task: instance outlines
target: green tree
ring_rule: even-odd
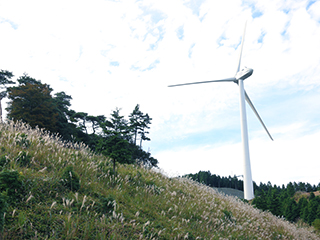
[[[100,138],[102,138],[101,133],[101,124],[105,122],[106,121],[106,117],[102,115],[97,116],[87,115],[86,118],[86,124],[88,125],[86,129],[89,129],[90,134],[85,134],[85,139],[84,137],[82,141],[84,141],[91,149],[95,150],[99,141]],[[91,130],[93,131],[90,131],[90,124],[91,126]]]
[[[74,134],[75,125],[70,122],[70,118],[71,112],[69,108],[71,105],[70,100],[73,98],[64,92],[58,92],[53,99],[53,101],[55,105],[56,111],[58,114],[57,118],[56,131],[61,135],[63,139],[68,140],[72,140],[71,136]]]
[[[133,143],[136,144],[138,132],[139,132],[143,130],[142,123],[143,125],[143,114],[140,110],[139,108],[139,104],[138,103],[133,111],[129,116],[130,126],[131,131],[132,129],[133,135]]]
[[[150,138],[146,137],[149,132],[146,130],[151,128],[147,125],[151,124],[152,117],[151,119],[148,114],[147,114],[143,116],[142,129],[143,130],[139,131],[140,137],[140,148],[142,148],[142,141],[150,141]]]
[[[289,197],[293,197],[295,193],[294,184],[293,186],[292,182],[289,182],[287,185],[287,190],[286,191]]]
[[[253,199],[252,204],[254,205],[258,208],[264,211],[268,210],[268,208],[266,198],[266,194],[264,190],[262,190],[259,196],[257,196]]]
[[[116,133],[111,136],[106,137],[99,140],[99,142],[97,146],[97,151],[108,157],[112,160],[113,166],[113,170],[115,173],[115,170],[116,162],[123,163],[134,163],[133,158],[132,160],[129,144],[125,139],[123,139],[119,133]]]
[[[277,193],[277,189],[275,188],[270,188],[267,195],[267,207],[269,211],[273,214],[277,216],[279,216],[281,215],[280,204],[279,197]]]
[[[134,144],[137,144],[137,136],[140,135],[140,143],[139,145],[141,149],[142,147],[142,141],[146,141],[144,140],[150,141],[150,138],[147,137],[147,134],[150,133],[146,130],[150,128],[149,126],[151,123],[152,118],[150,118],[148,114],[144,114],[140,111],[140,107],[138,103],[135,108],[131,114],[129,116],[129,121],[130,125],[129,126],[129,130],[132,131],[133,139],[134,140],[132,140]]]
[[[95,134],[96,134],[97,129],[99,129],[101,124],[101,123],[105,122],[106,119],[105,116],[101,115],[97,116],[93,116],[89,115],[87,117],[87,121],[91,123],[91,127],[94,135]]]
[[[112,112],[110,121],[106,119],[104,123],[100,123],[104,133],[104,137],[100,138],[96,148],[96,150],[112,160],[113,164],[113,169],[115,173],[116,162],[123,163],[133,163],[131,153],[130,145],[127,139],[127,121],[123,118],[125,117],[120,115],[120,109],[118,108]]]
[[[291,198],[288,198],[285,206],[284,213],[285,218],[289,221],[294,222],[297,217],[298,217],[299,213],[297,211],[297,204],[295,200]]]
[[[72,116],[72,118],[78,122],[78,128],[82,131],[83,131],[87,134],[88,134],[86,124],[88,114],[84,112],[75,112]]]
[[[308,212],[307,219],[306,219],[309,224],[311,225],[314,220],[316,219],[317,215],[318,203],[315,199],[314,197],[313,199],[309,200],[308,207]]]
[[[122,109],[116,108],[117,109],[112,112],[110,120],[107,120],[103,123],[101,125],[105,134],[105,136],[115,135],[115,134],[122,138],[127,140],[128,141],[130,140],[131,136],[127,135],[129,134],[128,121],[123,117],[125,116],[120,115],[120,110]]]
[[[21,120],[27,123],[32,127],[37,127],[44,128],[52,132],[56,132],[56,124],[58,120],[58,114],[53,99],[51,95],[52,89],[46,84],[42,84],[41,82],[34,79],[25,74],[17,80],[20,86],[12,87],[7,88],[9,101],[8,106],[6,109],[8,112],[8,118],[16,121]]]
[[[6,70],[0,70],[0,90],[1,88],[0,97],[0,120],[2,123],[2,109],[1,100],[6,97],[7,94],[6,85],[10,84],[14,84],[14,82],[10,80],[13,76],[12,72],[10,72]]]
[[[201,183],[203,183],[207,185],[209,181],[209,178],[211,175],[210,171],[199,171],[198,176],[198,181]]]

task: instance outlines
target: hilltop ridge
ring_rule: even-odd
[[[114,173],[111,161],[103,156],[94,154],[83,144],[66,144],[56,136],[52,136],[40,129],[32,129],[28,124],[8,122],[0,125],[0,164],[1,168],[0,177],[0,193],[1,239],[8,239],[320,239],[313,231],[313,228],[302,228],[274,216],[268,212],[263,212],[236,198],[224,195],[209,187],[186,178],[169,178],[160,173],[135,164],[118,164]]]

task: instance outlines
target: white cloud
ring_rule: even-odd
[[[292,127],[289,127],[282,136],[274,141],[270,141],[267,137],[254,139],[250,143],[252,173],[254,181],[258,184],[261,182],[266,183],[270,180],[272,184],[282,185],[291,182],[308,182],[316,185],[319,183],[318,172],[320,165],[319,159],[320,157],[320,151],[317,146],[320,135],[319,131],[315,133],[301,137],[292,136]],[[191,146],[187,146],[178,150],[172,150],[160,152],[155,156],[162,160],[159,165],[168,175],[173,176],[195,173],[199,171],[206,171],[223,176],[243,175],[243,169],[242,148],[240,143],[224,143],[224,145],[209,145],[197,148]],[[287,134],[292,137],[290,139]]]
[[[140,104],[142,111],[148,113],[153,119],[150,131],[152,141],[144,146],[155,150],[161,167],[174,159],[183,159],[185,171],[193,169],[191,164],[195,158],[200,167],[212,166],[211,173],[232,174],[224,165],[214,166],[215,162],[230,162],[230,166],[239,164],[233,162],[240,150],[238,87],[232,83],[219,83],[177,88],[166,88],[171,84],[218,79],[234,76],[237,65],[241,38],[245,21],[248,21],[242,61],[242,65],[254,68],[254,75],[245,81],[246,90],[269,129],[276,139],[274,147],[270,147],[270,153],[285,149],[280,155],[270,155],[278,162],[287,155],[295,162],[302,153],[290,153],[289,146],[304,143],[303,147],[309,150],[310,165],[316,164],[317,151],[309,148],[313,143],[307,144],[317,137],[310,132],[319,132],[319,127],[317,114],[319,89],[320,61],[320,43],[319,1],[309,5],[308,1],[219,1],[199,1],[195,4],[183,1],[92,1],[30,1],[15,0],[0,2],[0,29],[2,36],[0,44],[0,68],[12,71],[17,77],[26,72],[31,76],[51,85],[55,91],[64,91],[73,97],[72,108],[94,115],[103,114],[107,116],[118,106],[124,115],[128,115],[136,104]],[[249,131],[252,138],[252,164],[255,169],[256,151],[262,149],[267,144],[259,139],[266,134],[248,108]],[[202,136],[212,134],[207,143],[202,145]],[[242,170],[241,166],[232,171],[236,174]],[[284,171],[284,180],[289,176],[295,176]],[[290,135],[290,129],[299,133]],[[171,171],[181,171],[178,166]]]
[[[314,20],[316,20],[319,24],[320,20],[320,3],[317,1],[315,1],[310,7],[308,10],[308,11]]]

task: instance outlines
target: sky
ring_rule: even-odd
[[[90,1],[78,0],[0,0],[0,69],[12,71],[16,79],[26,73],[31,77],[48,84],[57,92],[63,91],[72,96],[71,109],[95,115],[104,115],[108,117],[117,108],[121,108],[121,114],[127,117],[138,103],[142,112],[148,113],[152,120],[149,137],[151,141],[143,143],[143,148],[158,160],[161,171],[169,176],[179,176],[200,171],[207,171],[222,176],[239,176],[243,174],[243,165],[240,124],[239,89],[235,83],[212,83],[170,88],[168,85],[233,77],[236,73],[240,51],[240,47],[245,21],[247,25],[241,65],[254,69],[253,75],[244,81],[245,89],[274,139],[272,142],[247,104],[250,155],[253,180],[258,183],[286,184],[290,182],[307,182],[317,185],[320,181],[320,1],[300,0],[291,1],[281,0],[260,1],[250,0],[211,1],[207,0],[136,0],[94,0]],[[4,108],[9,99],[3,99]]]

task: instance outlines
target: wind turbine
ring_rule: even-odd
[[[246,200],[250,200],[254,198],[252,177],[249,150],[249,149],[247,122],[245,99],[251,108],[267,133],[271,140],[273,139],[267,128],[263,122],[257,111],[251,101],[248,95],[244,89],[244,85],[243,81],[252,75],[253,69],[245,67],[240,70],[241,60],[243,47],[246,28],[246,23],[244,29],[242,38],[240,54],[238,66],[237,71],[234,77],[226,78],[227,79],[214,80],[199,82],[185,83],[183,84],[171,85],[167,87],[172,87],[189,85],[206,83],[217,82],[232,82],[236,83],[239,87],[240,93],[240,109],[241,127],[242,139],[244,167],[244,197]]]

